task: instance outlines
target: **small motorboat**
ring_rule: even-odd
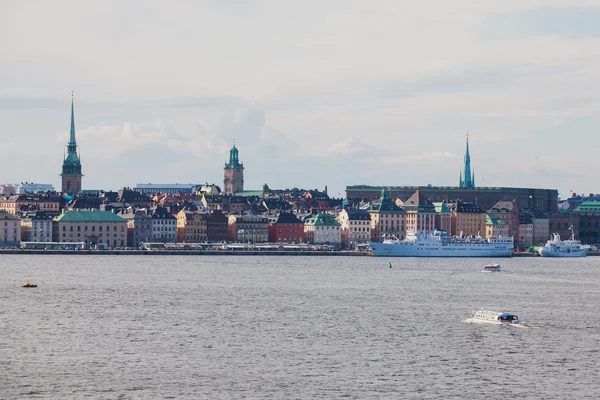
[[[499,264],[489,264],[484,267],[483,272],[500,272],[501,270],[501,269]]]
[[[30,281],[26,281],[26,283],[22,284],[21,283],[21,287],[28,288],[33,288],[37,287],[37,284],[31,283]]]
[[[473,314],[472,317],[473,321],[483,323],[499,325],[504,325],[519,324],[519,319],[517,315],[511,313],[495,311],[485,310],[481,309]]]

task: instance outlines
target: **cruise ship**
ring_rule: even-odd
[[[514,249],[514,241],[512,237],[487,238],[475,237],[451,237],[444,231],[435,231],[433,232],[420,232],[422,233],[409,232],[405,240],[399,240],[396,238],[386,239],[382,242],[370,242],[369,244],[373,255],[380,257],[386,256],[389,257],[511,257]]]
[[[539,249],[539,254],[543,257],[585,257],[592,246],[586,245],[582,245],[580,241],[575,239],[573,233],[569,240],[561,240],[559,233],[554,233],[552,239],[547,241],[545,245]]]

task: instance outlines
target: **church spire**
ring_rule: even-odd
[[[68,152],[71,153],[75,153],[77,147],[75,135],[75,131],[74,112],[74,106],[73,91],[72,93],[71,115],[70,138],[69,136],[68,148]]]
[[[464,161],[464,169],[461,175],[460,183],[460,187],[475,187],[474,178],[474,172],[471,172],[471,164],[469,146],[468,135],[467,131],[466,140],[466,151]]]

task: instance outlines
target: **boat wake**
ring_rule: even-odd
[[[497,324],[491,323],[477,319],[473,318],[469,318],[464,321],[465,323],[482,325],[495,326],[505,327],[518,328],[528,329],[534,327],[527,324],[520,323],[518,324]]]

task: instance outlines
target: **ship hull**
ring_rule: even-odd
[[[540,248],[539,251],[540,256],[545,257],[568,258],[574,258],[583,257],[587,256],[588,251],[587,250],[579,251],[574,251],[569,253],[567,252],[560,252],[556,251],[546,248]]]
[[[512,247],[504,246],[499,246],[487,244],[470,245],[445,245],[440,243],[421,245],[414,243],[399,242],[395,243],[385,243],[371,242],[370,245],[373,256],[380,257],[510,257],[514,254]]]

